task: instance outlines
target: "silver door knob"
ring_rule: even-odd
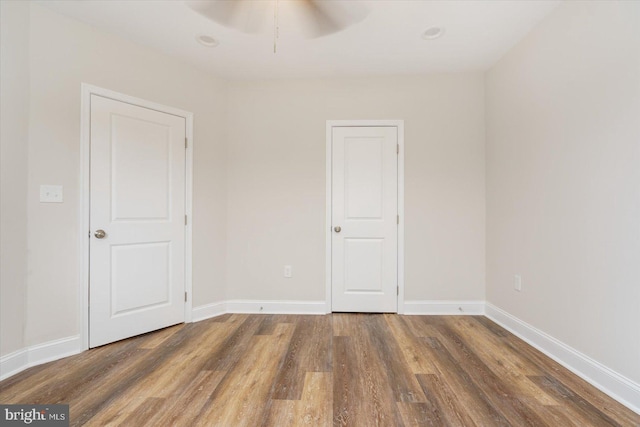
[[[103,230],[100,229],[95,231],[94,236],[99,239],[103,239],[106,235],[106,232]]]
[[[338,233],[341,232],[341,228],[340,226],[336,226],[335,228],[334,226],[334,231]]]

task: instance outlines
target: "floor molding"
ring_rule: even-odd
[[[585,355],[553,337],[519,319],[507,312],[489,303],[486,303],[485,316],[508,330],[588,382],[640,415],[640,385]]]
[[[23,349],[10,353],[0,358],[0,381],[5,379],[20,372],[28,367],[28,349]]]
[[[321,315],[326,314],[326,305],[325,301],[298,301],[276,300],[230,300],[226,302],[226,308],[228,313],[242,313],[255,314],[259,313],[272,314],[298,314]]]
[[[485,310],[485,301],[474,301],[464,300],[460,301],[452,300],[427,300],[421,301],[418,300],[414,301],[404,301],[404,315],[483,315]]]
[[[215,303],[207,304],[193,308],[192,313],[192,322],[196,322],[219,316],[226,313],[225,302],[217,302]]]
[[[28,347],[6,355],[0,358],[0,381],[12,376],[28,368],[76,354],[82,352],[82,345],[80,336],[72,336]]]
[[[327,314],[325,301],[299,301],[277,300],[228,300],[194,308],[192,313],[192,318],[194,322],[203,320],[228,313],[265,314],[303,314],[318,315]]]

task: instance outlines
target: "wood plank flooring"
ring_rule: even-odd
[[[483,316],[401,316],[389,314],[335,314],[323,316],[229,314],[201,322],[177,326],[94,349],[81,354],[29,369],[0,383],[0,403],[70,404],[71,425],[174,426],[473,426],[640,426],[640,417]]]

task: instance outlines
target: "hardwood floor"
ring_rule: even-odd
[[[640,417],[486,318],[479,316],[408,316],[369,314],[338,314],[319,316],[230,314],[198,323],[181,325],[108,345],[25,371],[0,383],[0,403],[70,404],[71,425],[178,426],[449,426],[640,426]]]

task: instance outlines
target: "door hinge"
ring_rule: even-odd
[[[400,147],[398,143],[397,145],[397,153],[398,155],[400,151]]]
[[[399,224],[399,215],[397,215],[397,224]]]
[[[188,139],[189,138],[185,137],[185,149],[187,149],[188,145]]]
[[[185,290],[184,297],[184,301],[187,302],[187,293]]]
[[[184,223],[186,226],[188,222],[187,219],[187,215],[185,215],[184,218]]]
[[[399,295],[399,285],[397,285],[397,295]]]

